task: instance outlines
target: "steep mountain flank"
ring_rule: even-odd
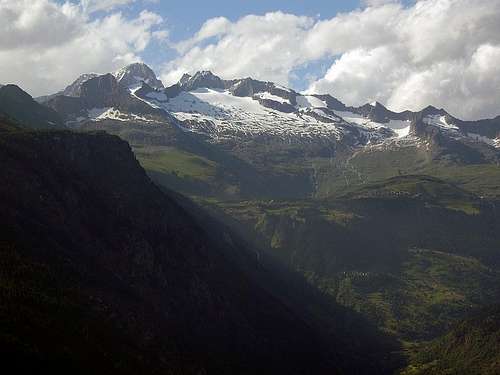
[[[102,133],[77,134],[69,132],[20,132],[8,127],[0,135],[0,169],[4,178],[0,188],[2,239],[0,243],[0,314],[3,323],[0,333],[0,346],[6,361],[21,370],[53,371],[68,370],[78,373],[216,373],[221,374],[292,373],[383,373],[384,353],[374,330],[370,341],[363,341],[370,336],[369,330],[361,330],[355,341],[344,331],[360,325],[359,319],[330,303],[323,302],[310,291],[302,298],[294,297],[284,288],[269,269],[271,265],[262,260],[230,231],[220,230],[216,223],[203,225],[171,196],[159,190],[148,178],[133,156],[128,144],[116,137]]]
[[[16,85],[6,85],[0,87],[0,116],[5,118],[14,119],[22,127],[33,129],[60,129],[64,127],[61,117],[55,111],[36,102],[31,96]]]

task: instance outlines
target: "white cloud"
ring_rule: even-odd
[[[405,52],[393,50],[385,46],[380,46],[369,50],[360,48],[345,53],[338,59],[334,63],[322,79],[318,80],[310,85],[308,91],[312,93],[323,93],[330,92],[347,103],[352,104],[360,104],[375,101],[384,102],[387,94],[397,89],[397,82],[406,77],[411,67],[404,64],[395,66],[394,62],[400,60],[399,54]]]
[[[80,3],[82,7],[87,13],[91,13],[99,11],[108,11],[114,8],[135,2],[137,0],[81,0]]]
[[[465,118],[490,117],[500,114],[500,103],[498,51],[500,44],[500,0],[420,0],[406,7],[397,1],[364,0],[365,7],[327,20],[320,20],[277,12],[259,16],[246,16],[235,22],[222,18],[208,20],[193,37],[176,45],[181,56],[165,65],[161,77],[168,83],[173,83],[185,72],[207,69],[228,78],[247,76],[288,84],[296,69],[326,57],[336,59],[325,75],[311,84],[309,91],[328,92],[349,104],[359,105],[372,100],[378,100],[397,110],[411,109],[418,110],[429,104],[447,108],[450,112]]]
[[[227,18],[223,17],[219,17],[210,19],[204,23],[198,32],[190,39],[178,43],[175,47],[181,54],[187,51],[198,43],[210,38],[222,35],[227,33],[231,25],[231,23]]]
[[[233,23],[224,18],[209,19],[192,38],[178,44],[177,49],[182,53],[181,57],[167,64],[163,70],[162,79],[169,84],[178,80],[183,73],[199,70],[211,70],[225,77],[246,76],[252,76],[258,79],[267,79],[282,83],[287,83],[290,71],[295,67],[307,61],[299,52],[302,48],[304,34],[315,23],[311,18],[292,15],[276,12],[260,16],[248,15]]]
[[[491,117],[500,114],[500,67],[500,0],[418,0],[408,7],[396,0],[363,0],[361,8],[325,20],[276,12],[259,16],[249,15],[233,22],[223,17],[208,19],[192,37],[173,45],[179,56],[164,64],[161,75],[166,84],[176,82],[184,72],[192,73],[198,70],[211,70],[225,78],[250,76],[287,85],[301,72],[303,81],[319,74],[308,67],[324,61],[334,61],[324,75],[312,80],[308,91],[328,92],[351,105],[359,105],[376,99],[395,110],[419,109],[429,104],[444,108],[463,118]],[[161,45],[172,47],[160,16],[146,10],[130,18],[120,12],[119,7],[134,3],[144,5],[158,0],[74,0],[63,3],[52,0],[0,0],[0,83],[15,82],[35,95],[53,92],[63,87],[83,72],[109,72],[133,61],[141,60],[141,54],[154,40],[163,41]]]
[[[387,4],[393,3],[397,3],[399,1],[395,0],[363,0],[362,2],[365,6],[372,7],[376,7]]]
[[[38,48],[46,48],[59,45],[64,43],[78,35],[81,31],[81,24],[85,21],[78,6],[69,4],[65,4],[61,6],[55,4],[48,1],[4,0],[0,0],[0,34],[3,36],[0,39],[0,50],[10,49],[17,49],[25,47]]]
[[[389,97],[388,103],[391,107],[400,109],[405,107],[416,108],[421,108],[430,103],[436,103],[441,107],[447,108],[454,114],[467,118],[492,117],[500,114],[500,64],[500,45],[483,44],[476,49],[470,58],[450,61],[445,60],[431,65],[425,69],[412,72],[406,79],[400,80],[399,85]]]
[[[365,101],[377,99],[395,110],[413,109],[418,110],[429,104],[445,108],[455,114],[464,118],[492,117],[499,114],[500,90],[496,89],[499,81],[498,75],[496,46],[500,44],[500,2],[493,0],[423,0],[408,8],[399,7],[393,14],[388,13],[382,21],[392,26],[385,30],[388,35],[376,30],[375,25],[369,28],[379,36],[379,41],[368,40],[363,42],[362,51],[345,48],[340,59],[335,62],[324,77],[311,85],[310,91],[321,90],[336,93],[350,104],[360,104]],[[368,8],[361,14],[362,18],[370,17],[378,8]],[[338,33],[338,27],[334,27],[329,34],[334,38]],[[350,14],[351,21],[361,15]],[[360,23],[366,24],[365,20],[360,19]],[[351,47],[361,47],[351,43]],[[364,28],[364,33],[371,32]]]
[[[105,9],[125,3],[126,1],[112,1],[100,2],[88,1],[84,4],[69,3],[59,4],[51,0],[0,0],[0,67],[0,82],[5,83],[14,82],[35,96],[54,92],[64,87],[82,73],[91,72],[106,72],[113,71],[128,63],[141,60],[140,54],[155,38],[159,39],[167,37],[166,31],[161,29],[163,19],[158,15],[148,11],[143,11],[133,18],[127,18],[120,12],[106,12],[97,18],[90,16],[88,6],[100,3]]]

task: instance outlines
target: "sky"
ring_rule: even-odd
[[[179,0],[0,0],[0,83],[16,83],[34,96],[53,93],[65,87],[81,74],[92,72],[101,73],[112,72],[129,63],[142,61],[151,66],[166,85],[173,84],[184,74],[208,69],[225,79],[248,77],[276,82],[302,92],[329,93],[349,105],[359,105],[377,100],[393,110],[419,110],[428,105],[444,108],[454,115],[467,120],[500,116],[500,0],[213,0],[207,1]]]

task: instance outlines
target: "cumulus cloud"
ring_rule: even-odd
[[[324,19],[275,12],[262,15],[247,15],[235,21],[220,17],[207,20],[193,36],[176,44],[171,43],[160,16],[145,10],[130,18],[120,12],[120,7],[134,3],[143,5],[158,0],[74,0],[65,2],[53,0],[0,0],[0,83],[15,82],[35,95],[53,92],[63,87],[83,72],[108,72],[134,61],[140,61],[142,52],[155,40],[163,41],[162,46],[174,47],[178,57],[165,63],[160,76],[166,84],[174,83],[185,73],[192,73],[198,70],[211,70],[225,78],[252,77],[288,85],[302,74],[302,82],[310,81],[307,92],[330,93],[352,106],[377,100],[396,110],[418,110],[429,104],[446,108],[452,113],[463,118],[491,117],[500,114],[500,0],[417,0],[406,6],[398,0],[362,0],[359,9]],[[320,73],[310,68],[326,61],[332,64]]]
[[[331,67],[324,77],[311,85],[309,91],[325,91],[342,95],[351,104],[358,104],[367,100],[379,100],[395,110],[411,109],[416,111],[429,104],[447,108],[450,112],[466,118],[490,117],[500,114],[500,92],[494,85],[498,86],[497,50],[500,43],[500,3],[495,0],[423,0],[408,8],[400,7],[392,13],[388,13],[385,21],[392,26],[384,31],[388,33],[378,32],[379,41],[366,41],[360,46],[351,45],[362,50],[344,49],[343,54]],[[351,13],[349,18],[368,18],[379,8],[369,8],[359,14]],[[336,35],[336,27],[331,30],[331,35]]]
[[[385,46],[369,49],[358,48],[347,52],[334,62],[323,78],[312,83],[307,91],[314,93],[331,93],[349,104],[360,104],[377,100],[381,102],[385,102],[387,93],[394,92],[398,87],[398,82],[406,77],[411,70],[411,66],[401,65],[396,69],[393,62],[401,59],[400,55],[404,51],[395,51]]]
[[[81,0],[80,4],[85,11],[89,13],[100,11],[107,11],[117,7],[125,5],[133,2],[136,0]]]
[[[310,18],[276,12],[260,16],[250,15],[242,18],[236,22],[231,22],[224,18],[209,19],[191,39],[179,43],[176,47],[182,55],[177,59],[166,64],[163,70],[162,79],[169,84],[178,80],[183,73],[190,73],[200,70],[211,70],[225,77],[250,76],[259,79],[271,79],[280,83],[287,83],[290,71],[295,67],[307,61],[306,57],[301,55],[299,50],[303,48],[303,35],[313,26],[314,21]]]
[[[452,113],[465,118],[490,117],[500,114],[500,103],[498,51],[500,47],[500,2],[496,0],[418,0],[408,7],[397,1],[368,0],[363,2],[364,7],[326,20],[320,20],[277,12],[259,16],[247,16],[233,22],[223,18],[208,20],[193,37],[176,45],[180,56],[164,65],[162,77],[167,83],[173,83],[185,72],[207,69],[227,78],[247,76],[289,84],[296,70],[314,61],[328,57],[335,60],[324,76],[311,83],[308,91],[322,93],[327,92],[352,105],[359,105],[376,99],[395,110],[418,110],[429,104],[446,108]]]
[[[15,82],[35,96],[54,92],[64,87],[82,73],[89,72],[96,72],[100,73],[113,71],[128,63],[141,60],[140,53],[156,38],[165,38],[167,34],[162,28],[162,18],[157,14],[144,10],[133,18],[128,18],[118,11],[104,12],[100,17],[93,17],[91,13],[98,11],[105,11],[131,1],[110,0],[102,2],[88,1],[77,3],[57,3],[52,0],[0,0],[0,66],[0,82],[4,83]]]
[[[362,3],[366,6],[370,7],[371,6],[379,6],[391,3],[397,3],[397,0],[363,0]]]

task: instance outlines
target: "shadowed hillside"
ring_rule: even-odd
[[[105,133],[31,132],[8,129],[0,135],[0,167],[4,179],[0,189],[3,235],[1,243],[0,281],[2,329],[0,333],[0,348],[19,369],[68,370],[75,372],[199,374],[204,373],[293,373],[384,373],[381,362],[388,360],[376,330],[357,328],[360,333],[350,337],[346,328],[359,327],[361,320],[331,303],[324,302],[304,285],[295,292],[282,293],[284,284],[270,273],[272,264],[256,262],[255,253],[229,231],[221,230],[214,221],[204,228],[175,199],[160,191],[148,178],[133,156],[127,143]],[[300,290],[305,293],[300,301],[302,308],[297,309]]]

